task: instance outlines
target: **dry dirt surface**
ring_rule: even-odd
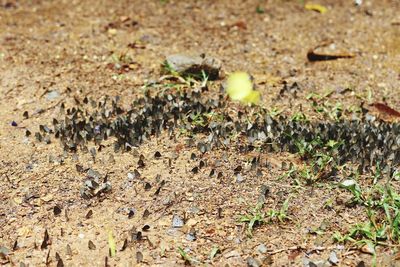
[[[114,151],[115,137],[111,136],[100,145],[90,141],[87,149],[69,150],[52,134],[54,118],[59,122],[65,119],[62,110],[85,109],[86,99],[96,103],[119,96],[123,114],[130,109],[130,103],[150,92],[152,96],[166,91],[173,95],[201,88],[201,99],[212,99],[220,94],[220,87],[228,73],[240,70],[250,73],[263,98],[260,105],[277,118],[303,123],[375,118],[397,128],[400,103],[400,2],[396,0],[364,0],[358,7],[353,1],[321,0],[315,2],[327,8],[325,13],[305,9],[303,1],[190,1],[11,1],[0,1],[0,262],[4,266],[179,266],[183,265],[220,266],[400,266],[398,248],[400,240],[398,182],[400,176],[394,166],[387,173],[371,160],[371,168],[361,174],[357,170],[357,157],[334,167],[335,171],[325,174],[336,158],[327,152],[328,161],[318,153],[343,142],[339,139],[317,146],[311,142],[295,149],[279,149],[265,150],[261,141],[249,146],[247,137],[239,133],[230,135],[230,143],[204,151],[193,143],[207,139],[207,133],[191,131],[208,123],[191,118],[188,127],[163,131],[124,151]],[[222,60],[222,76],[215,81],[193,81],[180,77],[162,77],[161,66],[166,56],[178,53],[205,54]],[[208,120],[219,112],[235,118],[242,112],[252,118],[258,114],[259,107],[247,107],[223,98],[226,105],[201,116]],[[311,62],[306,53],[317,47],[316,52],[353,57]],[[395,144],[381,142],[382,149],[391,144],[395,158],[399,156]]]

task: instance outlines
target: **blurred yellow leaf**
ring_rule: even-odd
[[[305,9],[310,10],[316,11],[322,14],[326,13],[327,12],[327,8],[321,5],[317,4],[308,3],[306,4],[305,5]]]
[[[226,91],[229,97],[233,100],[248,104],[257,104],[260,100],[260,93],[254,90],[254,86],[251,77],[248,73],[242,72],[236,72],[231,74],[228,78],[227,82]]]
[[[108,230],[108,243],[110,251],[110,256],[113,257],[115,256],[116,252],[116,244],[111,230]]]

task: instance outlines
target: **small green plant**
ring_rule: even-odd
[[[375,172],[373,173],[374,175],[373,184],[376,184],[379,178],[380,179],[382,176],[382,171],[380,167],[380,162],[377,162],[375,168]]]
[[[291,166],[290,164],[290,167],[288,171],[287,171],[283,174],[278,177],[278,181],[279,180],[290,178],[294,178],[297,172],[297,168],[292,164]]]
[[[376,185],[370,189],[363,192],[359,185],[353,180],[347,180],[341,183],[341,187],[342,187],[350,191],[353,195],[353,201],[356,203],[365,207],[368,221],[364,223],[354,225],[345,235],[336,232],[333,237],[336,242],[351,242],[357,245],[368,246],[375,255],[375,246],[379,245],[386,246],[390,242],[397,244],[400,242],[400,197],[388,183],[384,186]]]
[[[305,114],[301,112],[298,112],[294,114],[291,118],[292,121],[300,122],[304,122],[308,121],[308,120]]]
[[[263,207],[263,205],[261,204],[257,204],[255,208],[245,215],[242,215],[239,220],[241,222],[247,223],[248,224],[248,228],[247,231],[249,236],[252,236],[252,233],[253,229],[255,226],[263,224],[265,221],[265,213],[261,211]]]
[[[283,203],[279,210],[271,209],[266,212],[262,211],[263,207],[263,203],[258,203],[254,209],[253,209],[245,215],[242,215],[239,219],[240,222],[248,223],[247,231],[249,236],[251,237],[254,228],[267,222],[272,222],[276,220],[282,222],[289,218],[287,214],[289,206],[290,195]]]
[[[178,252],[182,258],[185,262],[185,264],[191,265],[192,264],[192,260],[190,256],[180,247],[177,248]]]
[[[299,140],[295,140],[295,145],[297,149],[297,151],[301,158],[306,160],[312,158],[318,150],[319,149],[321,148],[322,144],[321,140],[318,138],[316,138],[309,142],[303,139]]]
[[[261,14],[265,13],[265,9],[263,7],[259,6],[257,6],[256,9],[256,13]]]
[[[222,253],[221,252],[218,246],[215,245],[212,249],[210,253],[210,258],[211,260],[215,258],[215,257],[218,253]]]
[[[365,199],[363,195],[360,187],[356,181],[352,179],[351,179],[343,181],[340,185],[341,187],[346,189],[350,191],[353,195],[353,202],[358,203],[364,203]]]
[[[162,69],[163,73],[168,74],[175,76],[179,76],[179,73],[166,61],[164,61],[162,65]]]
[[[269,112],[269,114],[272,118],[276,117],[280,114],[281,114],[283,110],[279,110],[277,107],[273,107]]]
[[[204,115],[204,114],[199,113],[193,114],[193,113],[188,117],[190,117],[192,126],[197,126],[202,127],[206,126],[206,119]]]

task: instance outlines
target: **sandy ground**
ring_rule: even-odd
[[[193,152],[199,154],[195,148],[187,147],[184,137],[173,142],[165,135],[151,140],[129,153],[114,153],[111,146],[106,146],[94,161],[89,153],[66,154],[56,140],[47,145],[25,135],[26,128],[35,133],[41,124],[49,124],[57,115],[61,101],[71,107],[86,96],[97,99],[107,96],[121,96],[123,102],[128,103],[143,94],[143,85],[160,77],[160,65],[167,55],[177,53],[204,53],[221,59],[226,73],[242,69],[252,74],[263,97],[262,105],[289,115],[301,110],[318,120],[327,118],[315,113],[306,97],[312,92],[323,94],[330,92],[329,101],[334,105],[339,102],[347,109],[357,109],[361,103],[385,102],[393,108],[400,108],[400,1],[366,1],[358,8],[350,1],[317,1],[329,8],[326,14],[305,10],[299,1],[36,1],[1,1],[0,9],[0,246],[10,249],[8,257],[0,257],[0,262],[7,266],[62,266],[59,257],[65,266],[176,266],[185,264],[177,249],[184,248],[194,264],[224,266],[247,266],[249,256],[265,266],[302,266],[305,258],[324,262],[334,250],[338,257],[340,266],[355,266],[363,260],[368,267],[373,263],[372,257],[346,244],[343,248],[332,242],[332,234],[336,231],[344,232],[353,224],[365,218],[365,211],[361,207],[349,208],[339,204],[332,209],[326,209],[323,204],[329,199],[341,204],[340,198],[349,198],[349,193],[337,188],[323,187],[295,187],[289,182],[276,179],[285,172],[280,168],[282,162],[299,162],[298,156],[287,154],[268,154],[262,155],[274,164],[259,177],[248,168],[249,155],[240,155],[234,148],[224,151],[216,150],[200,157],[208,165],[196,174],[190,171],[199,161],[190,159]],[[262,184],[271,188],[265,209],[279,209],[287,196],[291,196],[288,221],[267,223],[256,228],[251,238],[246,234],[245,226],[237,220],[255,206]],[[86,200],[80,196],[80,189],[87,174],[77,171],[76,165],[96,170],[110,181],[113,189],[102,197]],[[351,53],[355,58],[311,63],[305,58],[308,50],[328,41],[329,45],[321,49],[330,53]],[[378,266],[397,266],[394,247],[379,247]],[[136,169],[140,155],[144,156],[146,166],[139,170],[141,177],[130,182],[127,175]],[[285,83],[298,85],[297,95],[278,96]],[[115,257],[110,257],[108,251],[108,234],[112,231],[118,250]],[[238,184],[233,177],[233,169],[239,165],[245,166],[244,181]],[[183,228],[171,228],[172,219],[175,214],[187,220]],[[223,162],[215,168],[224,176],[209,178],[209,172],[217,160]],[[318,228],[322,224],[327,225],[322,235],[310,234],[309,229]],[[129,64],[126,72],[114,68],[116,62]],[[142,240],[131,240],[134,231],[142,231]],[[42,245],[46,228],[52,244]],[[187,234],[196,230],[196,241],[189,241]],[[159,194],[154,195],[161,180],[166,182]],[[217,246],[220,252],[210,259],[210,252]],[[216,92],[221,81],[215,81],[210,88]],[[153,157],[157,150],[163,155],[159,160]],[[352,89],[348,94],[337,93],[346,88]],[[29,119],[23,117],[24,111],[29,111]],[[263,9],[263,13],[256,13],[257,6]],[[62,210],[55,216],[55,206]],[[171,168],[167,162],[171,157],[173,161]],[[126,239],[127,247],[120,251]],[[150,182],[150,190],[144,187]]]

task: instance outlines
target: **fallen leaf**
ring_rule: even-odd
[[[327,12],[327,8],[321,5],[317,4],[316,4],[309,3],[305,4],[305,9],[319,12],[319,13],[323,14]]]
[[[397,111],[385,104],[381,103],[373,103],[372,106],[374,106],[379,112],[384,113],[391,116],[396,117],[400,117],[400,112]]]
[[[238,28],[242,30],[246,30],[247,28],[247,26],[245,22],[243,21],[238,21],[236,22],[232,24],[231,24],[229,28],[237,27]]]
[[[302,253],[301,252],[299,249],[294,249],[296,250],[292,250],[288,256],[288,258],[290,261],[294,261],[297,257],[298,256]]]
[[[308,60],[312,62],[317,61],[323,61],[334,60],[342,58],[354,58],[355,56],[356,55],[348,54],[328,54],[316,53],[315,50],[317,48],[321,46],[319,46],[317,47],[309,50],[307,54],[307,56]]]
[[[113,257],[115,256],[116,252],[116,246],[114,238],[111,230],[109,230],[108,233],[108,243],[110,251],[110,256]]]

